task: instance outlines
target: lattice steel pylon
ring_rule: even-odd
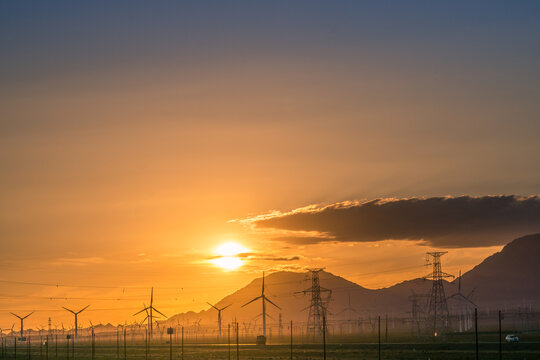
[[[410,310],[411,317],[411,334],[414,336],[420,336],[422,332],[421,322],[424,317],[425,308],[421,304],[422,300],[426,298],[427,295],[416,294],[412,289],[412,294],[408,297],[411,302],[411,312]]]
[[[426,317],[426,328],[434,337],[447,332],[450,327],[450,319],[448,307],[444,290],[443,279],[446,278],[451,278],[455,277],[442,271],[441,261],[440,257],[448,252],[445,251],[438,252],[427,252],[426,254],[431,258],[431,262],[427,261],[426,265],[432,265],[432,273],[425,276],[423,278],[434,281],[429,296]]]
[[[314,269],[309,269],[311,276],[312,286],[302,292],[305,294],[311,293],[311,302],[309,308],[308,326],[307,328],[309,334],[316,335],[321,335],[323,332],[323,316],[326,317],[327,313],[327,309],[332,290],[321,287],[320,284],[319,273],[325,268],[316,268]],[[323,301],[320,293],[327,293],[327,298]]]

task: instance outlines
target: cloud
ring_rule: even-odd
[[[287,262],[300,260],[300,256],[278,256],[270,254],[266,254],[255,252],[249,252],[247,253],[242,253],[232,256],[223,256],[219,255],[208,257],[208,261],[209,260],[219,259],[225,257],[236,257],[243,260],[260,261],[270,261]]]
[[[102,264],[106,262],[105,258],[99,257],[77,257],[67,258],[63,257],[65,258],[59,258],[55,259],[52,263],[54,265],[61,265],[82,266]]]
[[[274,234],[273,238],[279,240],[297,244],[315,243],[332,241],[339,242],[373,242],[391,239],[396,240],[419,240],[421,244],[440,248],[478,247],[502,245],[519,236],[540,231],[540,196],[525,197],[513,196],[487,196],[481,197],[461,196],[454,197],[410,198],[398,199],[390,198],[373,200],[365,202],[351,201],[338,203],[326,206],[309,206],[284,213],[274,212],[239,221],[245,224],[250,224],[255,230]]]

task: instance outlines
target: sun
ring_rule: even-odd
[[[244,260],[237,255],[249,252],[249,250],[240,244],[233,242],[227,242],[218,246],[215,250],[217,256],[210,261],[215,265],[229,271],[238,269],[240,267],[244,264]]]
[[[237,257],[218,257],[220,258],[213,259],[212,262],[215,265],[229,271],[238,269],[238,268],[242,266],[244,262],[243,260]]]

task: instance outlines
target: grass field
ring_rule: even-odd
[[[31,346],[30,355],[27,348],[23,345],[17,345],[17,359],[55,360],[96,359],[102,360],[147,359],[170,359],[170,345],[165,343],[152,345],[147,355],[145,343],[127,344],[125,351],[122,343],[118,349],[115,343],[103,344],[96,344],[93,357],[92,347],[89,343],[79,344],[71,347],[68,356],[66,344],[59,344],[57,349],[53,343],[48,349],[46,345],[40,346],[39,342]],[[172,353],[172,358],[176,360],[213,359],[245,359],[291,359],[291,349],[290,344],[271,345],[260,347],[254,345],[240,344],[238,354],[236,350],[236,344],[231,344],[230,353],[228,344],[193,344],[185,345],[182,357],[182,347],[178,344],[173,344]],[[381,343],[381,359],[427,359],[454,360],[475,359],[475,342],[460,342],[432,343]],[[341,344],[331,343],[326,346],[326,359],[379,359],[378,343],[353,343]],[[516,345],[503,344],[502,358],[510,360],[517,359],[525,360],[540,359],[540,341],[524,341]],[[324,353],[322,344],[305,344],[292,346],[292,359],[323,359]],[[484,342],[479,344],[479,358],[484,360],[493,359],[499,359],[498,342]],[[3,359],[15,359],[13,346],[5,346],[3,353]]]

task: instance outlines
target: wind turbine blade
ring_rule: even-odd
[[[233,304],[230,304],[222,308],[221,309],[220,311],[222,311],[231,306]]]
[[[75,312],[65,307],[61,307],[68,311],[74,314],[77,314]]]
[[[265,296],[264,295],[265,300],[269,302],[269,303],[273,305],[277,308],[281,310],[281,308],[277,305],[274,303],[269,299]]]
[[[76,313],[78,314],[82,312],[90,306],[91,305],[88,305],[82,309],[78,312]]]
[[[24,317],[22,318],[25,319],[34,313],[34,311],[33,311]]]
[[[16,314],[12,312],[10,313],[15,316],[20,319],[22,318]]]
[[[135,316],[144,311],[147,311],[148,308],[145,308],[141,310],[132,315],[133,316]]]
[[[244,307],[249,304],[263,297],[261,296],[263,295],[259,296],[253,299],[247,303],[241,306]]]
[[[166,318],[168,317],[162,313],[158,310],[156,308],[152,307],[152,309]]]
[[[220,309],[219,309],[215,306],[208,302],[206,303],[210,305],[210,306],[218,311],[220,311]]]
[[[153,286],[151,289],[151,298],[150,307],[152,307],[153,303]]]

